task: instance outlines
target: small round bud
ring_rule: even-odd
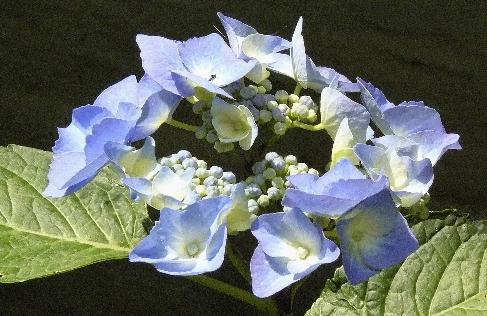
[[[205,178],[209,177],[209,171],[205,168],[203,168],[199,167],[195,172],[195,176],[201,179],[205,179]]]
[[[217,179],[214,177],[210,175],[209,177],[208,175],[208,177],[204,179],[203,184],[208,187],[209,186],[213,186],[217,185]]]
[[[269,100],[266,104],[267,109],[270,111],[274,110],[273,109],[278,107],[278,103],[276,101],[272,100],[270,102]]]
[[[162,157],[159,162],[161,162],[159,163],[163,166],[171,166],[172,164],[170,160],[170,158],[166,157]]]
[[[250,99],[254,97],[257,94],[258,90],[256,86],[250,85],[251,86],[244,87],[241,89],[240,90],[240,96],[245,99]]]
[[[297,167],[299,172],[301,173],[305,173],[308,172],[309,168],[308,167],[305,163],[298,163]]]
[[[209,130],[205,138],[206,138],[206,140],[210,143],[214,143],[218,140],[218,136],[215,130]]]
[[[257,87],[259,95],[260,94],[265,94],[267,90],[266,89],[266,88],[260,85],[260,86]]]
[[[274,152],[268,152],[265,156],[265,160],[268,162],[270,162],[276,158],[281,156],[278,153]]]
[[[276,122],[273,127],[273,130],[276,135],[280,135],[281,136],[285,134],[287,130],[287,124],[282,122]]]
[[[221,179],[222,179],[228,183],[234,184],[236,181],[236,177],[234,173],[232,172],[225,172],[227,171],[223,172]]]
[[[201,183],[200,179],[196,177],[197,178],[192,178],[192,183],[197,186],[198,185],[202,184]]]
[[[301,96],[299,99],[299,103],[303,104],[303,105],[309,109],[312,109],[314,107],[315,103],[310,96]]]
[[[287,104],[280,104],[279,103],[278,108],[284,115],[288,115],[290,113],[290,109]]]
[[[274,170],[279,171],[283,170],[285,167],[285,162],[283,157],[279,156],[280,157],[277,157],[270,162],[271,165]]]
[[[250,212],[254,214],[258,213],[259,211],[259,206],[256,200],[252,199],[249,199],[247,203],[249,211]]]
[[[269,197],[266,195],[261,195],[257,200],[257,202],[260,207],[264,207],[264,208],[268,206],[269,206],[270,202]]]
[[[284,122],[285,120],[285,115],[278,109],[280,108],[274,108],[272,111],[272,116],[274,120],[280,122]]]
[[[196,161],[192,158],[185,158],[182,163],[182,167],[185,169],[192,168],[197,168],[197,166]]]
[[[203,126],[198,126],[196,129],[195,133],[195,137],[198,139],[201,139],[205,138],[207,133],[207,129]]]
[[[209,170],[210,175],[216,178],[221,178],[223,174],[223,169],[221,167],[217,166],[211,166]]]
[[[272,113],[269,111],[264,109],[259,111],[259,121],[265,123],[269,122],[272,118]]]
[[[207,168],[207,164],[206,161],[202,160],[198,160],[196,161],[198,168],[201,168],[205,169]]]
[[[179,164],[180,161],[179,161],[178,157],[174,154],[170,156],[169,159],[171,165],[169,166],[172,166],[176,164]]]
[[[307,114],[307,120],[312,123],[315,123],[317,120],[318,119],[316,111],[312,109],[310,109]]]
[[[263,186],[265,185],[266,179],[262,174],[261,174],[254,176],[254,183],[262,187]]]
[[[275,96],[278,102],[282,103],[286,103],[288,100],[289,95],[288,94],[285,90],[278,90],[277,92],[276,90]]]
[[[281,198],[280,192],[279,189],[278,189],[274,187],[269,187],[267,191],[267,196],[268,196],[270,200],[277,200]]]
[[[260,85],[265,88],[266,92],[268,92],[272,90],[272,82],[271,84],[270,80],[266,79],[262,81],[261,80]]]
[[[187,158],[192,158],[192,154],[189,151],[185,150],[181,150],[176,154],[179,160],[182,161]]]
[[[225,184],[224,186],[220,187],[219,188],[220,195],[230,196],[232,192],[233,188],[234,187],[230,184]]]
[[[263,175],[265,179],[269,180],[273,179],[276,175],[276,171],[275,170],[271,168],[268,168],[264,170]]]
[[[279,177],[274,177],[276,178],[273,178],[271,182],[273,187],[278,188],[276,189],[280,189],[284,187],[284,182],[283,178]]]
[[[206,196],[209,197],[215,197],[220,195],[220,192],[218,187],[216,186],[208,186],[206,189]]]
[[[289,175],[295,175],[299,173],[298,167],[295,165],[291,165],[288,167],[288,171]]]
[[[296,156],[292,155],[288,155],[284,157],[286,164],[290,165],[294,165],[297,164],[297,160]]]
[[[255,178],[254,176],[250,176],[245,179],[245,183],[249,184],[254,183],[255,179]]]
[[[263,173],[266,167],[266,161],[258,161],[260,162],[256,162],[252,167],[252,171],[255,175]]]
[[[262,193],[262,192],[259,186],[254,183],[250,183],[245,189],[245,191],[246,195],[253,198],[253,197],[257,197],[261,195]]]
[[[312,174],[319,176],[319,174],[318,170],[317,170],[313,168],[309,168],[307,172],[307,173]]]
[[[288,97],[288,102],[292,104],[298,102],[299,102],[299,98],[298,96],[294,94],[290,94]]]
[[[206,196],[206,186],[202,185],[197,185],[195,188],[195,192],[201,197]]]

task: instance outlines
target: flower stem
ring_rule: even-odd
[[[241,301],[253,306],[260,311],[266,314],[275,316],[279,315],[279,311],[277,306],[275,302],[269,299],[260,299],[256,297],[252,294],[244,290],[219,280],[203,275],[187,276],[186,278],[194,282]]]
[[[295,89],[294,88],[293,94],[297,95],[298,97],[302,89],[302,86],[298,83],[297,82]]]
[[[230,240],[227,240],[227,244],[226,253],[228,256],[231,262],[236,269],[246,281],[250,283],[251,280],[249,271],[248,270],[248,265],[246,265],[240,255],[234,251],[229,241]]]
[[[172,126],[178,128],[191,132],[195,132],[197,128],[197,126],[192,125],[181,122],[171,118],[166,121],[167,124]]]
[[[316,125],[311,125],[296,121],[293,121],[291,126],[294,127],[298,127],[306,130],[313,131],[319,131],[325,129],[326,126],[325,125],[320,123]]]

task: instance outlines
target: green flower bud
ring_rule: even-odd
[[[292,155],[288,155],[284,157],[286,164],[290,165],[294,165],[297,164],[297,160],[296,156]]]
[[[269,122],[272,118],[272,113],[269,111],[264,109],[259,111],[259,121],[263,123],[265,123]]]
[[[267,196],[268,196],[270,200],[279,200],[281,197],[279,189],[274,187],[269,187],[267,191]]]
[[[278,90],[277,92],[276,90],[275,96],[278,102],[282,103],[286,103],[288,100],[289,95],[288,94],[285,90]]]
[[[205,168],[203,168],[199,167],[195,172],[195,176],[201,179],[205,179],[206,178],[210,175],[208,170]]]
[[[305,163],[298,163],[297,167],[299,172],[300,173],[304,173],[308,172],[309,168],[308,167]]]
[[[204,185],[197,185],[195,188],[195,192],[201,197],[206,196],[206,186]]]
[[[258,93],[261,94],[265,94],[267,90],[266,88],[262,86],[258,86],[257,89],[258,89]]]
[[[319,174],[318,170],[317,170],[313,168],[309,168],[308,172],[306,173],[313,174],[319,176]]]
[[[274,133],[281,136],[285,134],[287,130],[287,124],[282,122],[276,122],[273,127],[273,128]]]
[[[274,178],[275,176],[276,178],[276,172],[275,170],[271,168],[268,168],[264,170],[263,175],[265,179],[270,180]]]
[[[210,143],[214,143],[218,140],[218,136],[215,130],[209,130],[205,138],[206,138],[206,140]]]
[[[269,100],[266,104],[267,109],[271,111],[273,110],[273,109],[278,107],[278,103],[276,101],[272,100],[270,102]]]
[[[298,96],[294,94],[290,94],[288,97],[288,102],[291,104],[298,102],[299,102],[299,96]]]
[[[280,177],[274,177],[271,182],[273,187],[275,187],[279,189],[283,188],[284,186],[284,180]]]
[[[219,153],[229,152],[230,151],[234,150],[235,146],[234,143],[223,143],[219,141],[215,141],[213,148]]]
[[[269,206],[270,202],[269,197],[266,195],[261,195],[257,200],[257,202],[259,206],[264,208],[268,206]]]
[[[272,90],[272,83],[267,79],[264,80],[260,82],[261,83],[259,84],[265,88],[266,92],[268,92]]]

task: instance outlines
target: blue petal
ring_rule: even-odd
[[[435,131],[423,131],[415,133],[409,135],[408,138],[417,143],[420,144],[421,157],[428,158],[434,166],[446,151],[451,149],[460,150],[461,148],[459,141],[459,134],[449,134],[441,132]]]
[[[272,64],[268,65],[268,69],[291,78],[294,78],[294,73],[292,61],[291,56],[285,54],[279,53],[275,53],[273,56],[274,61]]]
[[[132,75],[120,81],[104,90],[96,99],[93,104],[95,106],[102,107],[106,109],[115,115],[118,111],[119,105],[121,103],[130,103],[136,105],[138,100],[137,95],[138,85],[136,77]]]
[[[216,12],[227,34],[228,39],[230,46],[234,52],[237,57],[240,57],[241,49],[241,44],[244,38],[249,35],[253,34],[258,33],[254,28],[240,21],[230,17],[224,15],[220,12]]]
[[[345,272],[351,284],[356,284],[364,281],[381,270],[401,262],[409,255],[418,248],[418,242],[409,228],[405,219],[397,210],[387,189],[386,189],[366,199],[344,215],[337,222],[337,233],[340,239]]]
[[[258,297],[262,298],[270,296],[297,281],[292,274],[281,274],[275,271],[271,266],[266,255],[260,246],[257,246],[251,259],[250,267],[252,282],[252,292]]]
[[[172,73],[172,77],[176,88],[176,94],[185,97],[194,96],[195,92],[194,88],[198,86],[203,88],[212,93],[218,94],[228,97],[226,98],[234,99],[230,94],[223,89],[204,78],[202,78],[187,71],[181,71]]]
[[[253,58],[259,61],[259,63],[268,64],[272,63],[276,60],[273,57],[275,53],[288,48],[292,45],[290,42],[278,36],[257,34],[252,34],[244,39],[242,43],[242,52],[248,57]]]
[[[129,258],[130,262],[142,262],[153,263],[157,262],[161,260],[167,256],[167,251],[164,244],[161,239],[159,234],[159,230],[161,226],[161,222],[157,222],[155,226],[151,230],[148,236],[147,236],[141,241],[137,245],[129,254]]]
[[[372,120],[377,126],[385,135],[393,133],[387,122],[385,120],[383,116],[383,112],[395,106],[387,100],[382,91],[376,88],[370,83],[365,82],[361,78],[357,78],[357,82],[360,88],[362,102],[369,112]]]
[[[142,60],[142,67],[148,75],[165,89],[169,91],[177,94],[177,88],[176,90],[170,71],[185,70],[184,66],[179,55],[178,48],[179,42],[158,36],[149,36],[140,34],[136,36],[136,41],[141,51],[140,55]]]
[[[254,67],[255,62],[249,63],[237,58],[230,48],[218,34],[213,33],[203,37],[196,37],[183,42],[179,47],[180,56],[185,66],[191,73],[208,81],[218,86],[225,86],[242,78]]]
[[[399,106],[389,109],[384,112],[384,117],[391,128],[395,135],[406,137],[411,134],[424,131],[436,131],[445,133],[445,130],[441,122],[440,116],[436,110],[423,106],[411,105],[409,106]]]

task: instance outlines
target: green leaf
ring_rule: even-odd
[[[445,316],[462,315],[487,315],[487,221],[465,222],[465,219],[459,219],[451,216],[444,220],[427,220],[414,226],[413,230],[421,244],[420,248],[401,265],[385,270],[361,284],[354,286],[348,284],[342,268],[337,270],[333,279],[327,281],[320,297],[312,306],[306,315],[338,315],[342,316],[353,315],[439,315]]]
[[[148,219],[144,204],[134,204],[129,200],[127,190],[117,184],[118,177],[115,172],[107,168],[102,171],[92,183],[76,193],[64,198],[48,199],[41,194],[47,184],[47,173],[52,155],[51,153],[25,147],[11,145],[7,147],[0,147],[0,276],[0,283],[19,282],[74,269],[100,261],[126,257],[133,246],[146,235],[143,224]]]

